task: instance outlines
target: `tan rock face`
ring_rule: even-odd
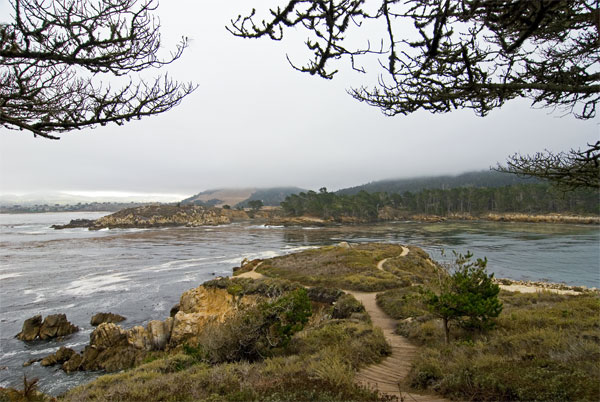
[[[129,345],[127,332],[120,327],[113,323],[102,323],[94,330],[90,336],[90,345],[94,346],[99,349],[104,349],[117,346],[125,346]]]
[[[198,336],[207,323],[215,321],[222,322],[235,310],[235,304],[232,296],[225,289],[212,289],[201,286],[187,291],[181,296],[180,305],[180,309],[175,316],[169,345],[174,346],[188,342],[193,343],[196,341]]]
[[[126,318],[118,314],[108,313],[96,313],[91,319],[90,324],[93,326],[97,326],[102,323],[107,322],[117,323],[118,322],[124,321]]]
[[[48,364],[62,363],[62,369],[68,372],[79,370],[101,370],[114,371],[133,367],[143,360],[147,352],[154,350],[163,350],[183,344],[195,342],[205,325],[209,322],[215,321],[222,322],[236,310],[236,302],[230,294],[224,289],[207,288],[200,286],[185,292],[181,297],[180,309],[174,317],[170,317],[163,321],[155,320],[149,322],[146,327],[138,326],[126,330],[113,323],[102,323],[90,334],[90,343],[80,355],[70,350],[46,357]],[[247,297],[241,300],[245,303],[254,301],[253,297]],[[38,320],[32,320],[33,324],[41,320],[41,316]]]

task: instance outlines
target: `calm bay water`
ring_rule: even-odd
[[[597,226],[474,222],[434,223],[399,222],[373,225],[320,228],[290,228],[237,224],[216,227],[87,231],[83,229],[52,230],[48,226],[78,218],[98,218],[104,213],[51,213],[35,214],[0,215],[0,386],[22,386],[23,375],[40,378],[40,389],[55,395],[94,377],[99,373],[77,373],[67,375],[57,368],[38,366],[22,367],[23,362],[53,353],[60,346],[67,346],[79,351],[87,344],[92,328],[88,321],[95,312],[115,312],[128,317],[123,326],[145,325],[149,320],[166,318],[172,305],[177,303],[182,292],[216,276],[227,276],[245,258],[266,258],[316,246],[334,244],[341,241],[356,242],[381,241],[421,246],[435,258],[441,259],[440,250],[471,251],[478,257],[488,256],[490,270],[500,277],[516,279],[541,280],[600,288],[600,230]],[[60,342],[42,342],[24,343],[13,338],[20,330],[24,320],[36,314],[47,314],[66,313],[69,320],[80,327],[81,331]]]

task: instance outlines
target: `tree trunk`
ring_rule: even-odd
[[[449,323],[447,318],[443,318],[443,323],[445,335],[445,343],[448,344],[449,344]]]

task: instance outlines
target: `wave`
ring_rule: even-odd
[[[22,276],[22,274],[20,273],[10,273],[8,274],[0,274],[0,280],[5,280],[10,278],[14,278]]]
[[[59,293],[77,296],[83,296],[99,292],[129,291],[129,287],[124,285],[123,282],[129,281],[129,276],[121,273],[113,273],[115,274],[87,276],[73,281],[64,289]]]

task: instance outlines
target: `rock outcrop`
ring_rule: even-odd
[[[78,331],[80,329],[68,321],[65,314],[56,314],[47,316],[42,322],[42,315],[37,315],[26,320],[23,325],[22,330],[16,337],[21,340],[26,341],[32,341],[38,338],[42,340],[47,340],[68,335]]]
[[[105,228],[142,228],[165,227],[183,226],[194,227],[198,226],[228,224],[237,220],[245,220],[249,217],[244,211],[240,211],[228,209],[214,208],[191,205],[178,206],[170,205],[151,205],[134,208],[128,208],[98,219],[89,228],[95,230]]]
[[[77,354],[73,349],[64,347],[60,347],[57,352],[42,359],[40,364],[43,366],[49,366],[58,364],[62,364],[67,361],[71,359],[73,356]]]
[[[224,289],[210,288],[200,286],[183,293],[180,300],[179,308],[174,317],[170,317],[163,321],[155,320],[149,322],[146,327],[138,326],[128,329],[124,329],[114,323],[108,322],[100,323],[90,336],[90,342],[80,354],[62,348],[56,353],[45,358],[42,365],[62,364],[61,368],[68,372],[79,370],[98,370],[115,371],[133,367],[141,362],[148,352],[152,351],[173,349],[187,343],[192,344],[196,342],[206,324],[210,322],[222,322],[237,309],[240,302]],[[254,297],[246,297],[242,303],[253,303]]]
[[[71,220],[68,224],[62,225],[52,225],[51,228],[56,229],[80,228],[88,228],[94,225],[94,220],[86,219],[73,219],[75,220]]]
[[[96,313],[91,319],[90,324],[93,326],[97,326],[101,324],[102,323],[117,323],[126,320],[126,318],[118,314],[108,313]]]
[[[200,286],[198,288],[192,289],[183,293],[181,297],[179,310],[174,317],[173,327],[170,340],[170,348],[187,342],[194,343],[200,334],[203,327],[209,322],[214,321],[223,322],[230,313],[234,312],[234,303],[233,296],[223,289],[207,288]]]

